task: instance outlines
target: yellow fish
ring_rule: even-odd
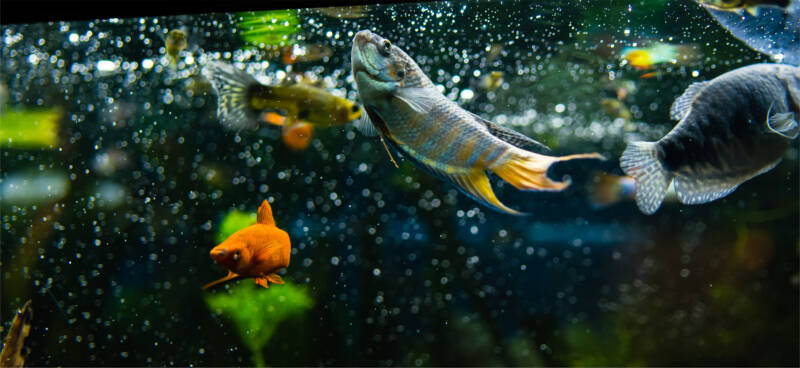
[[[333,95],[324,89],[301,83],[286,85],[265,85],[260,83],[251,75],[226,63],[212,61],[207,64],[203,72],[218,94],[218,116],[224,124],[235,130],[257,127],[263,113],[279,111],[286,117],[285,128],[290,127],[300,120],[318,126],[340,126],[361,117],[361,109],[359,105],[344,98]]]

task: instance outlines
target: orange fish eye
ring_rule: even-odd
[[[234,261],[238,261],[240,258],[240,251],[237,250],[233,255],[232,258]]]

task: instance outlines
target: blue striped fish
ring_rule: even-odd
[[[356,125],[367,135],[378,135],[383,142],[388,142],[418,166],[438,177],[453,184],[464,193],[490,208],[509,214],[524,214],[506,206],[496,199],[485,171],[491,171],[518,189],[560,191],[568,186],[570,182],[556,182],[545,176],[548,169],[554,162],[583,158],[603,158],[598,153],[591,153],[556,157],[539,154],[520,148],[532,146],[546,148],[540,143],[522,134],[495,124],[463,109],[440,93],[415,62],[402,50],[384,38],[367,30],[355,34],[352,50],[352,72],[366,113]]]

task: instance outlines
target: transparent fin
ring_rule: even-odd
[[[697,82],[690,85],[673,103],[670,109],[670,115],[673,120],[682,120],[689,112],[693,101],[698,92],[707,86],[709,80],[704,82]]]
[[[420,114],[427,114],[430,112],[437,101],[436,97],[441,95],[438,91],[428,88],[415,88],[411,87],[407,88],[400,87],[394,92],[394,96],[406,103],[411,109]]]
[[[378,136],[379,133],[373,124],[369,117],[368,113],[362,111],[361,117],[353,123],[356,129],[357,129],[364,135],[368,137],[373,137]]]
[[[257,223],[275,226],[275,224],[270,204],[267,200],[264,200],[258,209],[257,216]]]
[[[637,205],[642,212],[646,214],[652,214],[659,208],[665,196],[666,191],[672,179],[672,175],[663,166],[657,156],[657,145],[653,142],[632,142],[628,146],[620,158],[620,165],[625,174],[632,177],[636,182],[636,199]]]
[[[738,187],[740,183],[732,183],[721,180],[701,179],[679,174],[676,174],[674,181],[674,186],[680,202],[684,204],[697,204],[706,203],[726,196],[732,192]]]
[[[203,70],[203,75],[210,81],[218,96],[218,103],[217,114],[223,124],[230,129],[238,131],[244,128],[253,128],[257,126],[259,117],[258,112],[249,107],[247,101],[247,90],[253,85],[258,83],[254,77],[230,64],[212,61],[207,63]]]
[[[744,182],[754,177],[762,174],[774,168],[782,160],[778,160],[751,174],[737,177],[713,176],[700,177],[683,173],[676,173],[674,185],[679,201],[684,204],[700,204],[710,202],[728,195]]]
[[[788,112],[784,113],[778,113],[768,116],[767,123],[768,128],[773,132],[789,139],[796,139],[800,131],[800,124],[796,121],[794,113]]]

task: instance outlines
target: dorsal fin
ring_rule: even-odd
[[[531,146],[536,147],[546,152],[550,151],[549,147],[531,138],[520,133],[489,121],[475,114],[472,114],[476,120],[486,125],[490,133],[495,136],[504,141],[520,148],[531,147]]]
[[[689,113],[691,106],[697,93],[707,86],[710,81],[706,81],[702,82],[696,82],[687,87],[683,94],[674,101],[670,109],[670,115],[673,120],[680,121]]]
[[[264,200],[258,210],[257,217],[257,223],[266,225],[270,225],[275,226],[275,224],[270,204],[267,200]]]

